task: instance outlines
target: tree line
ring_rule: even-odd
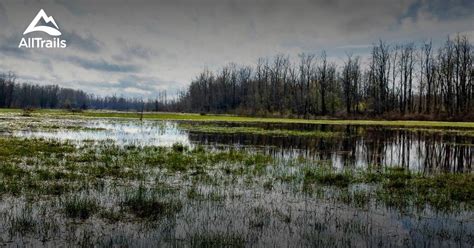
[[[238,66],[232,63],[215,72],[205,70],[192,82],[187,91],[182,94],[179,106],[185,111],[197,112],[232,113],[251,115],[278,115],[310,118],[321,115],[350,116],[374,116],[400,118],[464,119],[473,117],[474,103],[474,74],[473,65],[474,57],[473,46],[466,36],[457,35],[454,39],[448,39],[436,50],[431,41],[416,45],[412,43],[390,45],[382,41],[373,45],[371,52],[365,63],[360,56],[347,55],[342,66],[338,66],[333,62],[329,61],[325,52],[319,55],[311,54],[300,54],[295,64],[288,56],[278,55],[271,59],[259,59],[255,66]]]
[[[154,100],[144,100],[140,98],[129,98],[121,96],[108,96],[102,97],[87,93],[81,90],[60,87],[57,85],[41,85],[16,82],[15,74],[9,73],[0,75],[0,108],[27,108],[72,109],[82,110],[87,109],[99,109],[120,110],[125,111],[130,110],[141,111],[139,110],[150,111],[169,111],[176,110],[175,104],[176,100],[168,100],[166,96],[166,92],[159,92]]]
[[[474,48],[466,36],[457,35],[453,40],[449,38],[440,46],[435,48],[431,41],[416,45],[412,42],[403,44],[393,45],[380,41],[374,44],[368,57],[363,58],[348,54],[340,66],[328,59],[326,53],[317,54],[299,54],[297,61],[293,61],[287,55],[278,55],[270,59],[261,57],[254,66],[238,66],[232,63],[215,72],[206,69],[193,80],[189,87],[172,100],[167,95],[166,91],[159,92],[156,97],[147,99],[112,96],[100,97],[82,91],[51,85],[46,86],[16,82],[16,77],[12,73],[0,75],[0,108],[40,108],[97,109],[194,112],[207,113],[231,113],[244,115],[267,116],[271,115],[310,118],[318,116],[359,117],[414,118],[474,120]]]

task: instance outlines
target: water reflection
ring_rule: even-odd
[[[60,129],[52,131],[15,131],[12,135],[23,137],[41,138],[52,139],[57,139],[63,141],[70,141],[79,143],[86,142],[97,142],[107,140],[113,141],[116,144],[122,146],[126,145],[145,146],[170,146],[175,143],[181,143],[185,145],[190,145],[188,137],[186,132],[177,127],[177,123],[167,122],[144,122],[140,123],[117,121],[98,121],[94,120],[87,123],[81,128],[75,129]]]
[[[13,135],[25,137],[39,137],[80,142],[110,140],[119,145],[156,146],[169,146],[177,142],[187,145],[204,145],[219,149],[233,147],[241,149],[257,150],[278,157],[296,157],[301,156],[326,161],[336,167],[366,168],[368,166],[401,166],[411,170],[429,173],[436,171],[471,172],[474,161],[473,157],[474,149],[474,137],[453,133],[430,132],[421,130],[400,129],[374,126],[314,125],[302,124],[256,124],[216,123],[212,125],[223,125],[230,129],[236,126],[256,126],[266,129],[289,129],[311,131],[336,132],[342,134],[335,137],[326,138],[306,136],[277,136],[243,133],[231,134],[198,132],[185,130],[179,123],[167,121],[146,121],[142,122],[132,121],[93,120],[85,123],[83,129],[61,129],[50,131],[16,131]],[[191,125],[202,125],[197,122]]]
[[[258,148],[268,154],[281,157],[289,157],[302,156],[327,161],[337,168],[347,167],[360,168],[365,168],[369,165],[378,166],[401,166],[415,171],[426,172],[440,171],[463,172],[471,172],[474,161],[473,156],[474,151],[473,138],[457,135],[445,135],[421,131],[401,130],[379,127],[339,126],[337,127],[316,127],[322,130],[341,131],[343,135],[337,138],[319,138],[300,136],[276,137],[248,134],[223,134],[191,133],[189,136],[192,143],[206,144],[211,145],[224,144],[251,149]]]

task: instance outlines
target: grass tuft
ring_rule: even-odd
[[[90,217],[99,210],[99,206],[95,200],[86,198],[85,197],[73,196],[74,197],[68,199],[63,203],[64,207],[64,211],[67,217],[72,218],[87,219]]]
[[[147,219],[155,220],[167,216],[171,216],[175,214],[181,210],[182,206],[180,202],[174,201],[169,201],[160,200],[154,193],[147,189],[141,184],[138,189],[130,192],[126,195],[126,199],[122,202],[122,206],[131,213],[140,218]]]
[[[20,210],[20,214],[14,215],[10,221],[10,227],[9,232],[11,236],[18,234],[24,235],[26,234],[35,232],[38,225],[37,220],[36,222],[34,218],[32,215],[32,210],[29,206],[25,208]]]
[[[331,169],[325,168],[327,167],[318,166],[316,167],[306,167],[304,170],[304,185],[315,183],[328,186],[347,187],[354,180],[353,176],[350,172],[344,171],[346,172],[336,172]]]

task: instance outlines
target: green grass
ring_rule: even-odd
[[[44,154],[50,156],[55,154],[60,156],[64,153],[73,152],[73,146],[66,143],[62,143],[55,141],[47,141],[43,139],[25,139],[4,137],[0,137],[0,158],[4,157],[18,156],[33,157],[38,154]]]
[[[325,169],[321,167],[310,168],[306,167],[303,171],[304,175],[304,183],[305,185],[313,183],[318,183],[323,185],[332,186],[343,187],[347,187],[353,180],[353,174],[347,172],[336,172],[330,169]]]
[[[305,136],[325,138],[339,137],[342,134],[339,132],[323,131],[317,130],[308,131],[296,130],[274,129],[267,129],[260,127],[253,127],[239,126],[235,127],[212,125],[204,125],[202,124],[198,125],[182,124],[179,126],[192,132],[207,133],[230,134],[247,134],[260,135],[285,136]]]
[[[61,144],[56,141],[39,139],[26,139],[14,137],[1,137],[0,142],[0,195],[5,194],[20,195],[25,194],[37,197],[44,195],[61,195],[104,180],[125,181],[142,180],[150,175],[150,171],[158,169],[168,176],[179,174],[185,174],[200,177],[201,183],[214,183],[214,179],[208,176],[207,171],[224,164],[234,167],[234,165],[241,164],[245,167],[231,173],[247,173],[255,175],[262,174],[267,166],[274,162],[270,156],[235,150],[218,151],[210,152],[199,146],[192,149],[181,144],[176,144],[169,148],[161,147],[142,147],[130,146],[122,147],[104,142],[94,145],[86,144],[81,147],[75,147],[65,143]]]
[[[338,171],[326,166],[314,166],[303,168],[303,190],[310,192],[319,192],[321,186],[332,186],[340,189],[339,194],[335,197],[346,204],[353,203],[358,206],[367,204],[369,199],[368,192],[360,191],[351,192],[348,187],[361,184],[368,184],[377,187],[372,197],[389,207],[393,207],[402,210],[404,210],[410,207],[419,209],[423,209],[428,205],[437,210],[444,211],[450,211],[459,207],[469,209],[474,208],[474,174],[468,173],[461,174],[449,173],[443,173],[432,175],[424,175],[419,173],[415,173],[399,167],[382,169],[377,171],[366,170],[362,171],[354,171],[348,170]]]
[[[22,110],[20,109],[14,109],[4,108],[0,108],[0,113],[22,113]]]
[[[448,211],[454,208],[456,204],[463,204],[469,209],[474,208],[474,175],[469,173],[463,174],[444,173],[430,176],[423,175],[396,168],[381,174],[382,178],[382,186],[377,193],[378,198],[388,205],[403,209],[406,206],[413,205],[419,208],[424,208],[427,203],[436,209]]]
[[[192,121],[215,122],[245,122],[278,123],[290,123],[313,124],[344,125],[369,125],[392,126],[421,127],[435,127],[468,128],[474,128],[474,122],[453,122],[431,121],[416,121],[396,120],[392,121],[382,120],[344,120],[322,119],[309,120],[305,119],[281,118],[268,118],[248,117],[228,115],[204,115],[189,113],[169,113],[165,112],[151,113],[144,113],[144,119],[161,120],[181,120]],[[62,110],[52,110],[46,109],[44,110],[37,110],[33,112],[33,116],[37,116],[46,115],[60,117],[68,117],[72,116],[79,117],[108,118],[129,118],[138,119],[140,115],[136,112],[93,111],[91,110],[78,113],[73,113]],[[0,109],[0,113],[21,113],[21,110],[15,109]]]

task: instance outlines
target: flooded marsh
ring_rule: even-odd
[[[473,167],[474,137],[470,128],[415,128],[395,126],[301,124],[238,122],[195,122],[191,121],[82,118],[46,116],[25,117],[7,113],[0,116],[0,245],[10,247],[22,246],[173,247],[233,247],[396,246],[443,246],[472,247],[474,243],[474,182]]]

